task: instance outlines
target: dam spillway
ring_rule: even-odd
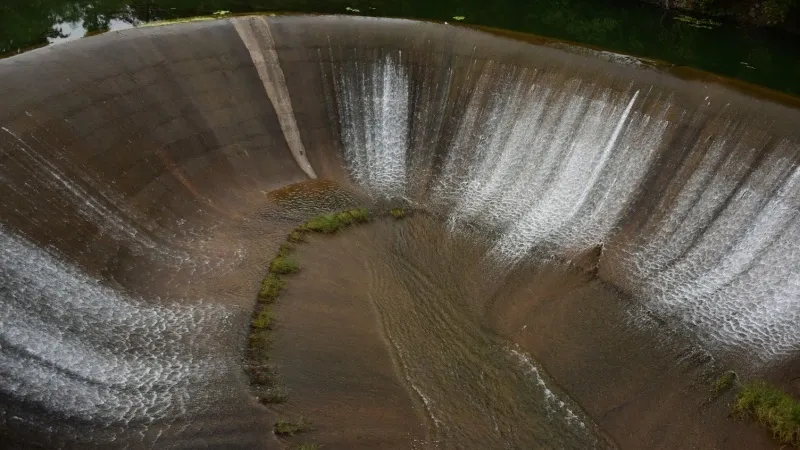
[[[2,425],[9,440],[47,445],[137,442],[190,448],[209,435],[217,445],[276,445],[257,425],[269,419],[250,394],[239,363],[243,341],[263,268],[292,223],[308,217],[308,210],[276,207],[268,194],[311,179],[333,180],[353,197],[302,206],[321,213],[353,203],[400,202],[440,216],[443,228],[435,232],[407,229],[416,239],[392,236],[415,255],[425,254],[424,239],[439,242],[451,236],[491,235],[473,247],[443,247],[435,253],[445,261],[471,261],[460,272],[510,281],[491,287],[493,303],[520,296],[513,272],[526,265],[579,262],[588,250],[602,246],[596,276],[625,297],[633,328],[650,326],[636,317],[643,312],[720,361],[737,361],[736,370],[757,373],[795,364],[800,350],[798,252],[800,114],[794,106],[757,97],[711,81],[682,79],[648,62],[601,53],[515,41],[472,29],[406,20],[300,16],[240,18],[131,30],[38,50],[0,61],[0,211],[2,323]],[[452,414],[464,405],[446,403],[454,392],[435,386],[444,379],[413,350],[417,339],[385,301],[373,300],[391,349],[380,350],[387,367],[401,366],[401,383],[428,414],[428,432],[446,440],[486,412],[476,406],[459,423]],[[420,262],[431,285],[450,279],[438,289],[408,289],[409,297],[476,308],[499,320],[507,314],[465,290],[447,266]],[[516,346],[505,347],[470,330],[463,341],[492,350],[439,355],[459,368],[486,354],[500,373],[512,361],[532,376],[539,371]],[[498,414],[499,423],[521,424],[522,403],[509,399],[508,415]],[[582,405],[583,395],[553,373],[553,379]],[[562,416],[581,414],[578,406],[554,400]],[[375,277],[385,281],[416,273],[409,269]],[[589,406],[585,421],[606,428]],[[512,431],[494,436],[519,446]],[[542,286],[550,276],[545,270],[534,275]],[[554,439],[573,439],[566,426]],[[406,312],[427,306],[410,300]],[[445,340],[435,329],[424,336]]]

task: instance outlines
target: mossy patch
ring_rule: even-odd
[[[271,274],[279,274],[283,275],[297,272],[300,270],[300,266],[296,259],[295,259],[290,256],[278,256],[270,263],[270,270]]]
[[[305,240],[304,232],[302,230],[296,229],[295,229],[288,235],[287,240],[288,241],[292,243],[297,243],[304,242]]]
[[[259,292],[259,299],[263,302],[271,302],[276,299],[286,286],[286,281],[275,273],[269,273],[266,278],[262,281],[261,288]]]
[[[298,231],[310,231],[319,233],[330,234],[334,233],[353,224],[366,222],[370,220],[370,212],[365,208],[344,211],[337,213],[323,215],[312,218],[305,223]]]
[[[733,371],[728,371],[715,380],[713,387],[713,391],[717,396],[731,389],[734,385],[737,379],[737,374]]]
[[[780,389],[763,381],[757,381],[746,384],[739,392],[734,404],[734,411],[744,414],[748,414],[770,429],[775,437],[783,443],[800,447],[800,402]]]
[[[260,402],[269,404],[285,402],[289,392],[277,383],[275,374],[267,363],[272,342],[271,333],[276,320],[276,316],[270,305],[276,301],[287,285],[286,277],[300,270],[300,264],[295,257],[296,245],[305,241],[308,233],[330,234],[359,223],[365,223],[373,219],[370,211],[365,208],[357,208],[314,217],[291,231],[270,262],[269,272],[262,281],[258,295],[258,300],[251,323],[251,331],[249,336],[248,359],[245,369],[257,393]],[[302,418],[298,421],[280,420],[275,424],[275,433],[280,436],[289,436],[310,429],[310,423]],[[407,212],[399,207],[388,211],[382,211],[379,215],[392,217],[399,219],[406,216]],[[319,448],[314,444],[308,444],[313,448]]]
[[[314,232],[327,233],[335,233],[343,225],[336,220],[336,216],[332,214],[331,215],[327,215],[315,217],[306,222],[304,226],[307,229]]]
[[[266,307],[262,307],[254,316],[252,323],[252,328],[262,330],[267,329],[271,329],[274,323],[275,319],[275,314],[271,309]]]

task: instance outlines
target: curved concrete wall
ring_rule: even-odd
[[[46,444],[77,441],[99,421],[135,424],[153,415],[157,424],[180,415],[160,410],[176,406],[151,404],[137,397],[102,416],[65,400],[62,395],[97,395],[46,381],[61,372],[84,377],[74,363],[37,350],[37,333],[81,348],[82,340],[71,332],[83,311],[73,300],[97,279],[114,293],[96,292],[96,298],[121,294],[120,303],[149,311],[159,327],[184,313],[188,335],[215,321],[216,343],[180,338],[162,356],[188,345],[192,359],[178,363],[181,371],[151,381],[184,386],[186,410],[213,418],[188,429],[215,436],[219,445],[263,445],[266,433],[252,430],[269,419],[251,398],[236,363],[262,267],[290,223],[269,221],[265,192],[313,177],[333,179],[375,197],[401,197],[446,214],[453,223],[485,223],[500,232],[492,255],[510,263],[541,250],[568,259],[601,242],[605,247],[600,275],[630,294],[645,298],[648,308],[697,334],[698,340],[723,356],[749,355],[769,366],[796,357],[800,342],[793,244],[797,232],[798,111],[736,92],[716,83],[679,79],[640,62],[535,46],[468,29],[401,20],[303,16],[242,18],[128,30],[34,51],[0,61],[0,226],[4,243],[4,353],[14,385],[1,391],[11,406],[1,413],[9,437]],[[10,322],[38,314],[34,298],[54,309],[57,301],[77,311],[26,329]],[[194,445],[188,433],[146,425],[143,441]],[[60,435],[44,436],[38,427],[54,413],[70,423]],[[108,363],[112,372],[147,359],[146,345],[128,361]],[[123,439],[141,439],[122,426],[102,432]],[[190,386],[221,382],[223,395]],[[154,342],[164,337],[138,329],[134,338]],[[37,383],[26,367],[44,359]],[[200,370],[203,381],[188,381],[183,371]],[[98,313],[97,324],[126,320]],[[100,332],[92,346],[117,338]],[[120,382],[109,381],[111,399]],[[754,292],[753,307],[741,297]],[[101,361],[107,353],[91,350]],[[777,257],[787,266],[774,268]]]

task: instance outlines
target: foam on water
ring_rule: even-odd
[[[640,86],[608,87],[608,82],[582,80],[559,68],[523,68],[487,61],[459,93],[448,89],[456,75],[447,63],[436,76],[425,76],[420,68],[407,65],[398,51],[366,63],[358,60],[333,68],[343,147],[353,178],[375,195],[389,198],[406,196],[411,172],[433,176],[425,201],[439,212],[448,211],[450,224],[480,223],[500,231],[491,254],[500,261],[513,264],[537,249],[568,258],[602,243],[622,268],[616,278],[635,296],[665,317],[675,317],[709,347],[725,352],[743,351],[755,360],[770,363],[800,351],[800,276],[795,269],[800,257],[795,244],[800,238],[797,219],[800,191],[794,160],[786,155],[796,154],[799,145],[787,139],[771,145],[765,131],[749,132],[752,116],[735,117],[724,108],[711,111],[709,98],[694,111],[674,103],[670,93]],[[649,219],[648,230],[632,242],[615,247],[614,239],[653,171],[657,157],[671,151],[676,142],[684,142],[694,159],[675,170],[676,186],[663,186],[656,201],[665,211]],[[757,160],[758,148],[775,145],[770,157]],[[446,104],[462,108],[456,117],[444,118]],[[455,131],[450,139],[439,133],[448,119]],[[430,154],[439,151],[444,155],[439,169]],[[698,131],[685,141],[686,126]],[[420,161],[430,166],[420,170]]]
[[[203,353],[200,346],[207,345],[213,332],[225,323],[228,312],[221,308],[201,305],[181,306],[167,302],[152,305],[101,284],[19,237],[0,229],[0,338],[0,372],[4,381],[0,389],[14,398],[43,406],[49,411],[68,417],[109,424],[156,420],[167,416],[178,417],[188,412],[190,403],[197,404],[198,386],[211,375],[219,371],[224,363]]]
[[[333,78],[336,89],[339,112],[343,122],[356,125],[343,128],[342,138],[345,144],[345,157],[354,179],[370,192],[380,195],[390,192],[395,196],[404,196],[406,188],[406,163],[409,116],[409,83],[407,74],[399,62],[402,58],[402,52],[395,55],[388,55],[378,64],[354,60],[352,64],[335,70]]]
[[[800,236],[797,205],[800,198],[800,170],[784,158],[769,158],[741,184],[726,175],[727,169],[740,170],[749,162],[721,157],[726,141],[712,143],[712,150],[692,179],[680,192],[675,208],[670,210],[661,226],[646,245],[632,247],[627,261],[632,278],[636,279],[644,296],[655,310],[678,317],[697,331],[700,337],[713,346],[738,347],[764,363],[797,351],[800,340],[800,310],[797,299],[800,294],[800,276],[797,272],[800,256],[793,242]],[[711,169],[716,166],[721,167],[715,172]]]

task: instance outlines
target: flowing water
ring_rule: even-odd
[[[449,91],[455,72],[445,70],[432,76],[440,85],[429,89],[449,97],[417,101],[413,96],[427,86],[410,86],[411,68],[402,68],[403,52],[389,53],[372,63],[357,62],[333,69],[344,140],[345,155],[353,178],[377,197],[407,197],[410,177],[433,172],[425,147],[434,142],[443,147],[444,158],[437,174],[431,175],[429,196],[419,201],[445,210],[449,223],[480,223],[501,233],[489,253],[502,264],[514,263],[539,249],[567,258],[591,247],[611,241],[644,188],[645,178],[660,168],[654,167],[659,154],[675,152],[676,135],[691,127],[694,139],[686,143],[696,160],[684,162],[679,174],[680,186],[665,186],[657,217],[650,218],[648,233],[636,240],[607,246],[619,265],[616,281],[665,315],[678,317],[712,347],[733,351],[740,349],[765,363],[797,353],[800,342],[797,266],[800,262],[792,244],[798,236],[798,216],[797,137],[775,137],[771,129],[756,129],[746,124],[753,116],[736,117],[726,112],[728,105],[714,108],[708,98],[692,111],[673,101],[665,93],[633,85],[615,89],[556,70],[534,70],[489,63],[472,72],[474,91]],[[441,127],[431,126],[430,112],[460,103],[460,117],[452,118],[453,136],[448,140],[435,134]]]
[[[264,264],[290,223],[339,203],[313,205],[299,193],[295,210],[274,213],[275,198],[296,195],[278,188],[312,177],[334,179],[357,195],[335,197],[345,203],[405,204],[437,218],[383,231],[387,248],[366,266],[368,299],[376,310],[400,379],[420,403],[430,445],[471,445],[489,441],[508,448],[614,446],[595,422],[522,347],[481,321],[484,303],[504,290],[510,272],[533,267],[568,267],[599,247],[598,277],[650,312],[716,357],[748,361],[741,368],[754,372],[796,358],[800,350],[800,263],[798,111],[712,85],[678,80],[634,59],[621,62],[502,39],[471,30],[397,20],[256,17],[185,26],[192,34],[161,29],[125,34],[140,57],[116,61],[100,44],[118,38],[112,35],[64,46],[68,60],[48,49],[2,61],[0,79],[20,92],[0,113],[0,242],[0,380],[0,393],[13,405],[0,411],[4,428],[43,434],[51,422],[87,426],[96,444],[130,440],[156,445],[164,428],[223,413],[233,421],[260,420],[238,369],[237,357]],[[27,62],[41,57],[52,71],[35,72]],[[31,90],[37,79],[48,89]]]

